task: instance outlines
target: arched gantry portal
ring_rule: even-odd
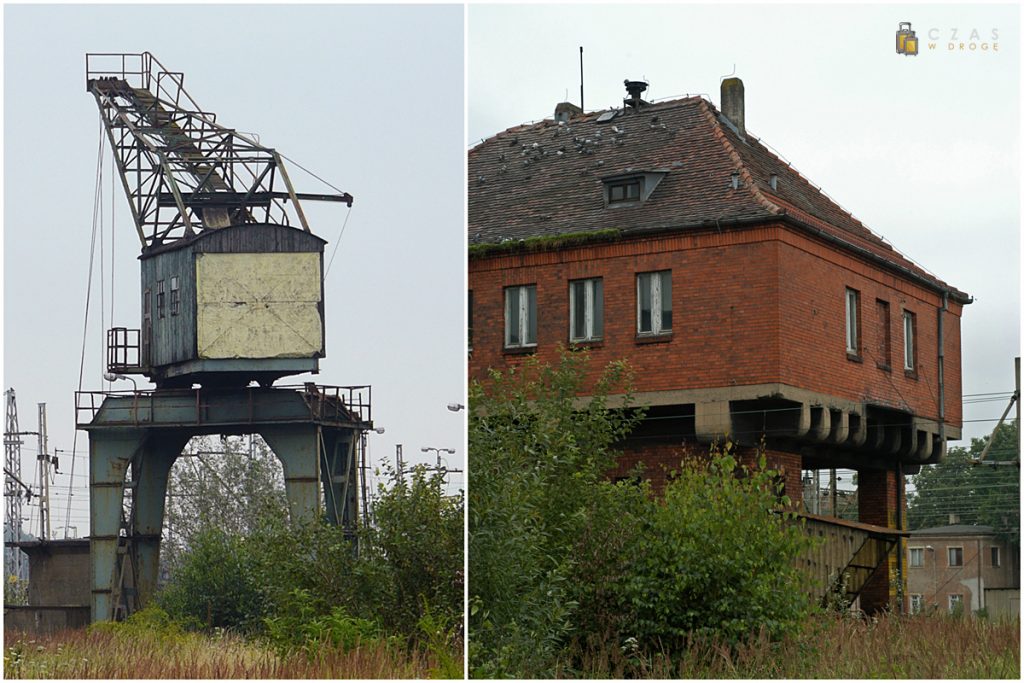
[[[81,392],[76,395],[76,423],[90,435],[90,568],[92,621],[116,619],[147,603],[156,589],[160,543],[168,478],[172,466],[191,437],[212,434],[260,434],[282,463],[291,521],[314,518],[324,511],[329,521],[354,531],[358,515],[360,472],[358,457],[362,433],[372,428],[369,387],[331,387],[306,384],[300,387],[159,390],[147,392]],[[125,513],[126,490],[131,503]]]

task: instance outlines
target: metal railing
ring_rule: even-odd
[[[184,98],[185,106],[212,123],[216,123],[216,115],[212,112],[204,112],[183,86],[184,73],[170,71],[149,52],[141,53],[86,53],[86,77],[87,83],[91,80],[110,78],[122,80],[131,87],[147,90],[158,98],[172,104],[177,108],[182,106]]]
[[[145,368],[142,363],[141,344],[141,330],[118,327],[108,329],[107,336],[107,371],[115,374],[138,373],[143,372]]]
[[[308,419],[315,421],[350,423],[368,426],[372,424],[371,387],[367,385],[353,386],[336,386],[308,383],[300,385],[281,385],[270,388],[250,387],[234,390],[212,388],[110,391],[84,391],[75,393],[75,422],[80,428],[90,425],[99,413],[107,398],[132,399],[129,404],[116,406],[117,414],[103,423],[130,426],[186,426],[222,424],[209,417],[210,402],[231,393],[243,395],[243,400],[234,405],[245,409],[234,412],[225,424],[253,424],[266,421],[259,417],[259,406],[270,393],[291,390],[298,392],[309,410]],[[177,411],[174,422],[162,422],[154,420],[154,411],[159,402],[161,408]]]

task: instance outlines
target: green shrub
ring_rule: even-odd
[[[254,563],[243,538],[232,536],[220,530],[211,528],[200,532],[193,541],[190,551],[185,557],[167,585],[157,596],[157,604],[177,619],[191,620],[207,628],[224,628],[250,630],[258,625],[259,619],[265,614],[265,606],[254,571]]]
[[[714,453],[710,463],[684,460],[677,476],[668,484],[662,498],[652,502],[652,509],[637,530],[639,541],[633,575],[625,584],[638,616],[637,629],[642,641],[680,642],[689,635],[710,636],[736,642],[763,629],[774,639],[795,628],[810,608],[794,558],[806,547],[807,539],[785,508],[788,500],[781,499],[775,471],[765,469],[763,456],[758,468],[740,467],[730,455]]]

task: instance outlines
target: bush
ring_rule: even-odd
[[[484,677],[552,677],[577,668],[576,653],[609,643],[658,647],[688,637],[716,637],[731,643],[763,629],[771,638],[789,631],[810,607],[800,588],[794,559],[806,540],[799,527],[788,519],[772,470],[739,468],[732,457],[719,453],[685,463],[659,499],[645,483],[609,482],[606,475],[614,463],[614,445],[627,436],[642,416],[629,406],[629,369],[622,363],[611,364],[598,378],[592,378],[585,353],[563,351],[558,366],[546,366],[533,359],[504,373],[492,372],[489,383],[470,387],[470,441],[472,476],[469,511],[471,674]],[[606,396],[613,388],[626,396],[623,408],[610,410]]]
[[[218,529],[212,528],[200,532],[193,541],[192,547],[167,585],[157,596],[156,603],[176,619],[189,620],[208,628],[226,628],[248,630],[258,627],[260,618],[265,614],[265,605],[254,570],[254,563],[243,538],[232,536]]]
[[[302,648],[304,643],[328,642],[343,648],[350,646],[352,632],[364,637],[396,634],[414,640],[427,640],[418,625],[430,605],[434,618],[449,623],[462,623],[463,498],[444,496],[442,477],[417,470],[406,480],[395,477],[390,487],[381,489],[375,511],[376,526],[361,530],[355,543],[344,530],[320,519],[292,525],[274,514],[252,522],[245,536],[208,528],[197,535],[165,589],[158,596],[158,603],[177,619],[191,619],[205,628],[223,627],[266,635],[281,649]]]
[[[735,642],[763,629],[774,639],[793,629],[807,613],[811,605],[801,586],[801,575],[793,559],[807,546],[807,538],[784,507],[775,471],[765,469],[763,456],[758,468],[740,467],[730,455],[714,453],[710,463],[684,460],[678,475],[668,484],[661,500],[653,501],[639,528],[634,573],[625,586],[638,615],[637,636],[676,643],[691,635],[708,636]]]

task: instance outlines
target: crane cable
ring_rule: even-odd
[[[325,179],[300,164],[286,155],[278,151],[279,156],[330,188],[344,195],[345,192]],[[348,208],[344,222],[340,231],[326,269],[323,276],[322,281],[325,281],[335,257],[339,245],[348,223],[352,210],[351,204]]]
[[[100,125],[100,137],[97,160],[90,252],[82,340],[78,386],[77,392],[81,392],[83,384],[89,313],[97,231],[102,215],[102,162],[105,145],[105,140],[102,119]],[[70,480],[73,483],[76,460],[78,431],[77,426],[77,398],[76,400],[75,415],[76,427],[73,440]],[[65,538],[68,537],[71,507],[71,503],[73,495],[72,485],[69,484],[69,491],[65,521]]]

